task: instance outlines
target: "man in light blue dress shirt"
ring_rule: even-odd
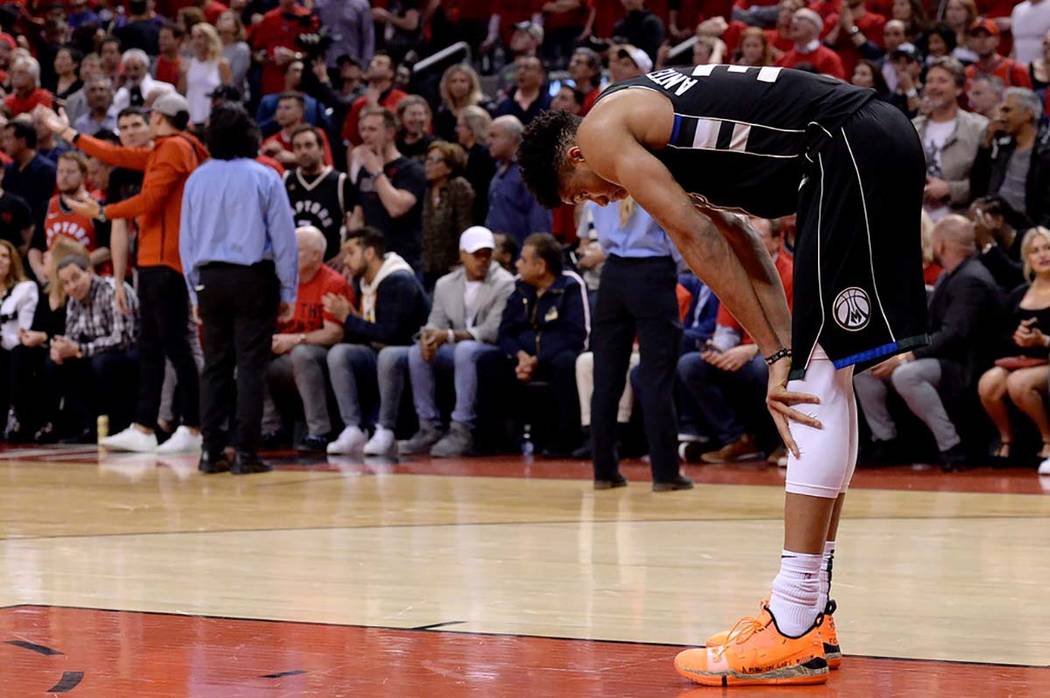
[[[603,207],[588,202],[585,215],[591,215],[600,245],[608,256],[602,269],[592,327],[591,346],[594,356],[594,390],[592,395],[591,426],[595,489],[611,489],[628,484],[619,472],[616,436],[618,404],[624,388],[633,344],[637,336],[640,351],[638,399],[642,407],[646,437],[648,441],[654,491],[668,491],[692,488],[692,482],[679,473],[677,441],[677,417],[674,401],[675,376],[682,332],[676,297],[677,274],[676,251],[669,238],[648,213],[629,199]]]
[[[274,170],[253,161],[259,146],[259,129],[240,105],[225,104],[211,113],[206,140],[212,159],[195,170],[186,183],[181,212],[180,256],[194,309],[203,324],[205,365],[201,383],[201,407],[203,447],[199,468],[203,473],[229,472],[244,474],[271,470],[258,459],[263,403],[263,382],[271,351],[271,342],[275,323],[292,318],[298,284],[298,253],[292,211],[283,183]],[[237,405],[233,434],[228,435],[223,427],[231,416],[235,366]],[[224,455],[227,445],[234,445],[236,455],[232,462]]]

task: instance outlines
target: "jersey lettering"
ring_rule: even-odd
[[[699,82],[673,69],[667,68],[647,75],[648,78],[658,85],[669,91],[677,85],[678,87],[674,91],[677,96],[681,96]]]

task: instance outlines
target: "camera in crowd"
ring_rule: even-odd
[[[307,60],[311,61],[319,57],[324,57],[328,49],[338,37],[331,34],[327,28],[321,27],[318,31],[310,33],[302,34],[296,38],[296,42],[298,47],[302,52]]]

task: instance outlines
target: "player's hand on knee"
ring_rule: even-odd
[[[785,446],[797,459],[800,455],[799,449],[790,432],[790,422],[795,422],[818,429],[822,429],[822,424],[816,418],[794,409],[792,405],[805,404],[819,404],[820,400],[816,395],[805,393],[789,391],[787,385],[790,368],[790,360],[786,357],[770,366],[766,403],[778,431],[784,442]]]

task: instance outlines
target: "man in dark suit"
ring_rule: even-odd
[[[981,324],[999,316],[1003,303],[1001,292],[987,268],[976,259],[974,224],[960,215],[948,215],[934,227],[931,241],[935,257],[944,269],[931,298],[928,318],[929,344],[913,351],[898,355],[854,377],[855,391],[877,446],[883,450],[897,438],[896,426],[887,408],[888,382],[900,394],[911,411],[922,420],[934,435],[944,469],[957,469],[965,460],[965,451],[961,439],[944,405],[964,388],[973,385],[990,358],[988,336]]]

